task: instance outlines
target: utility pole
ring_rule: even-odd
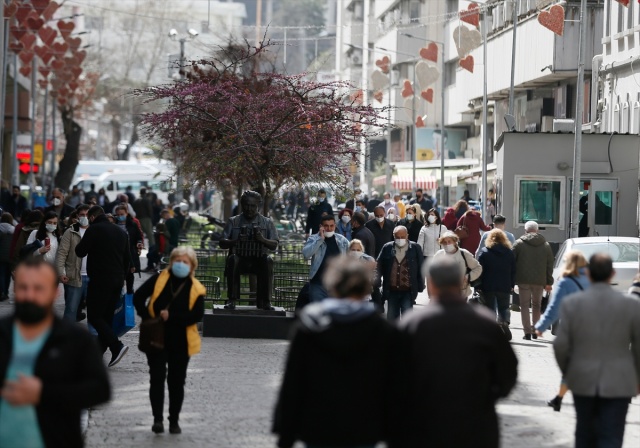
[[[363,104],[368,104],[368,78],[369,56],[369,26],[370,0],[364,0],[364,6],[363,10],[364,14],[363,21],[363,45],[364,50],[362,53],[362,97]],[[368,145],[364,137],[361,143],[360,166],[360,186],[363,192],[368,188],[366,176],[367,149]]]
[[[512,39],[511,68],[510,88],[509,93],[509,115],[514,116],[514,93],[515,71],[516,49],[517,38],[516,37],[516,33],[518,18],[518,0],[513,0],[513,4],[512,21],[513,25],[512,34],[513,32]]]
[[[446,48],[445,44],[447,37],[443,32],[443,38],[441,43],[442,51],[441,91],[441,125],[440,148],[440,197],[438,203],[441,209],[441,215],[443,215],[446,208],[445,199],[445,156],[446,150],[444,133],[445,135],[446,111],[445,93],[446,85],[446,54],[445,50]]]
[[[582,129],[584,97],[584,74],[586,39],[586,28],[585,19],[587,11],[587,0],[581,0],[579,25],[580,27],[580,37],[578,55],[577,95],[575,119],[574,152],[573,181],[572,187],[571,220],[570,237],[574,238],[579,236],[579,209],[581,178],[582,144]]]
[[[487,180],[487,169],[489,145],[488,132],[488,128],[487,81],[487,18],[489,10],[485,7],[483,14],[482,30],[483,44],[483,113],[482,136],[482,167],[481,198],[482,211],[481,212],[483,220],[486,216]]]

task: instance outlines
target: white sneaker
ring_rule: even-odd
[[[128,351],[129,347],[125,345],[123,345],[117,353],[112,355],[112,359],[108,365],[108,367],[112,367],[119,363],[120,361]]]

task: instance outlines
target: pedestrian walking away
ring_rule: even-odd
[[[575,448],[599,447],[618,448],[623,446],[626,416],[631,398],[637,395],[640,387],[640,301],[614,290],[610,284],[615,274],[611,257],[607,254],[597,253],[590,257],[588,271],[592,285],[585,290],[571,295],[563,300],[560,312],[561,323],[554,345],[556,359],[568,387],[572,391],[576,413]]]
[[[184,387],[190,358],[200,352],[201,341],[196,324],[202,320],[204,313],[204,298],[207,289],[193,276],[198,265],[196,255],[193,248],[182,246],[172,250],[168,268],[150,278],[134,293],[134,304],[138,313],[143,320],[159,316],[164,322],[164,348],[153,353],[146,353],[150,376],[150,389],[149,393],[154,421],[152,428],[153,433],[164,433],[163,417],[165,388],[164,384],[166,379],[169,391],[169,430],[171,434],[181,434],[179,419],[184,399]]]
[[[480,231],[488,232],[492,228],[484,224],[481,215],[477,211],[470,209],[457,221],[457,228],[465,228],[467,236],[463,237],[459,235],[460,239],[460,247],[468,251],[473,254],[475,254],[479,246],[481,238]]]
[[[482,267],[471,253],[459,247],[459,238],[453,231],[448,231],[443,233],[438,242],[442,248],[433,257],[433,261],[441,258],[450,259],[457,264],[459,274],[463,280],[462,283],[462,288],[460,292],[465,298],[471,296],[471,285],[480,279],[482,274]]]
[[[13,217],[11,214],[4,212],[0,218],[0,302],[8,299],[9,288],[11,279],[11,259],[10,254],[11,244],[15,232],[15,228],[13,224]]]
[[[97,331],[102,353],[110,349],[112,356],[109,367],[115,366],[128,351],[128,347],[121,343],[112,328],[113,316],[125,280],[125,276],[131,265],[130,250],[127,234],[117,226],[110,223],[100,206],[92,206],[87,213],[90,225],[75,249],[76,255],[81,258],[87,257],[87,272],[90,280],[88,285],[87,302],[87,313],[88,321]]]
[[[538,233],[538,224],[534,221],[525,222],[525,235],[519,238],[513,246],[516,262],[516,282],[520,298],[521,318],[525,340],[537,339],[534,326],[539,321],[541,312],[541,303],[543,291],[550,292],[554,281],[553,274],[554,257],[550,246],[542,235]],[[533,323],[530,319],[533,315]],[[531,306],[531,313],[528,312]]]
[[[15,303],[14,314],[0,319],[0,377],[2,384],[0,403],[0,447],[80,448],[84,445],[81,431],[81,411],[107,402],[110,397],[110,385],[100,354],[92,336],[81,327],[55,316],[53,305],[57,297],[58,276],[54,267],[41,258],[27,258],[16,267],[14,281]]]
[[[506,224],[506,218],[501,215],[495,215],[493,218],[493,224],[495,229],[499,229],[503,231],[506,235],[508,240],[512,246],[514,245],[516,240],[513,234],[505,230]],[[482,236],[478,247],[476,253],[475,251],[476,258],[478,257],[482,248],[485,247],[486,240],[489,232],[485,232]]]
[[[132,204],[136,214],[136,218],[140,221],[143,230],[148,240],[150,246],[155,244],[153,232],[153,226],[152,222],[153,212],[153,205],[149,197],[147,197],[147,188],[141,188],[139,198]]]
[[[373,304],[362,301],[370,292],[370,273],[364,264],[354,262],[352,257],[339,257],[332,260],[325,271],[324,284],[331,297],[319,303],[313,303],[305,307],[295,325],[273,423],[273,432],[279,435],[277,444],[278,448],[292,448],[297,440],[305,442],[307,447],[373,448],[378,442],[389,441],[393,423],[397,416],[393,414],[393,401],[399,398],[393,391],[404,379],[395,377],[400,359],[398,331],[378,314]]]
[[[144,246],[142,233],[137,225],[129,214],[126,205],[121,205],[116,208],[116,223],[122,230],[126,232],[128,236],[130,255],[130,265],[125,277],[126,289],[126,294],[133,294],[134,276],[135,273],[140,273],[141,269],[140,258],[140,253]]]
[[[517,359],[511,347],[491,314],[483,307],[467,306],[461,277],[456,260],[449,258],[434,259],[428,268],[429,296],[433,299],[429,305],[408,315],[400,324],[404,337],[401,347],[404,353],[404,362],[400,365],[403,391],[399,393],[398,410],[422,423],[418,425],[399,425],[393,429],[401,433],[402,439],[398,446],[406,448],[434,447],[439,448],[467,447],[482,448],[498,448],[500,444],[499,424],[495,406],[498,400],[507,396],[516,384],[517,374]],[[454,352],[456,363],[435,361],[450,359]]]

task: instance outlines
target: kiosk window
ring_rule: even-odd
[[[518,215],[519,223],[524,223],[528,221],[535,221],[542,225],[560,225],[561,204],[560,203],[562,186],[560,181],[544,180],[519,180],[519,196]]]

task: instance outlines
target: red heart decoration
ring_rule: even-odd
[[[11,35],[17,39],[18,40],[19,40],[26,34],[27,30],[23,27],[12,25],[10,28]]]
[[[50,27],[45,26],[45,27],[40,28],[38,31],[38,35],[42,41],[46,46],[51,46],[57,34],[56,30]]]
[[[27,66],[27,65],[31,64],[32,61],[34,56],[34,53],[30,51],[26,51],[24,50],[18,54],[19,59],[21,60],[23,65]]]
[[[36,40],[36,35],[31,33],[26,33],[20,40],[24,46],[25,49],[31,49]]]
[[[56,2],[55,1],[51,1],[45,10],[41,14],[43,18],[47,21],[51,20],[51,17],[52,19],[54,13],[56,12],[60,5]]]
[[[9,4],[4,7],[4,17],[7,18],[11,18],[14,16],[18,9],[18,3],[14,0]]]
[[[42,80],[43,79],[39,80],[38,81],[39,86],[43,89],[46,89],[48,85],[48,81],[46,79]]]
[[[406,98],[412,95],[413,93],[413,89],[409,80],[405,80],[403,84],[403,88],[401,92],[402,98]]]
[[[40,18],[29,17],[26,21],[26,27],[30,29],[31,30],[36,31],[41,28],[44,24],[44,20]]]
[[[57,72],[56,76],[58,77],[66,83],[67,83],[72,80],[73,76],[71,72],[69,71],[64,70],[64,71]]]
[[[59,97],[57,100],[59,104],[60,105],[62,106],[66,104],[67,101],[66,98]]]
[[[78,62],[78,64],[81,64],[84,60],[87,54],[86,51],[82,50],[81,50],[73,53],[75,57]]]
[[[51,59],[53,55],[47,47],[41,46],[36,45],[34,48],[34,51],[40,58],[44,63],[44,64],[48,64]]]
[[[78,87],[78,83],[76,81],[72,81],[68,84],[71,91],[76,91]]]
[[[433,62],[437,62],[438,58],[438,48],[437,44],[432,42],[426,47],[421,48],[419,53],[421,57],[425,59]]]
[[[58,89],[58,92],[60,96],[65,97],[70,93],[68,89],[65,87],[61,87],[63,88]]]
[[[427,90],[423,90],[421,93],[421,97],[427,101],[431,103],[433,103],[433,96],[434,92],[432,88],[428,88]]]
[[[31,73],[31,67],[28,65],[20,67],[19,72],[25,77],[29,77]]]
[[[45,78],[47,78],[50,73],[50,69],[47,67],[39,67],[38,70],[41,75]]]
[[[470,55],[460,60],[459,63],[460,67],[461,67],[467,70],[472,73],[473,73],[474,65],[474,59],[472,55]]]
[[[69,37],[66,41],[69,45],[70,49],[73,51],[77,50],[82,42],[81,38],[79,37],[73,38]]]
[[[459,12],[459,16],[461,21],[468,23],[475,26],[479,29],[479,7],[477,3],[472,3],[468,6],[467,10],[463,10]]]
[[[20,42],[16,40],[11,40],[9,43],[9,44],[8,48],[15,53],[18,53],[22,51],[23,49],[23,44]]]
[[[72,57],[66,57],[65,56],[64,61],[67,67],[73,67],[79,65],[77,59],[76,61],[75,57],[71,56]]]
[[[76,25],[72,22],[66,22],[62,20],[61,20],[57,22],[57,25],[61,35],[64,39],[67,39],[73,30],[75,26]]]
[[[630,0],[615,0],[622,4],[626,7],[628,7],[629,1]]]
[[[376,91],[373,96],[379,103],[382,103],[383,97],[383,92],[381,91]]]
[[[47,8],[49,4],[49,0],[31,0],[34,9],[40,14]]]
[[[418,116],[416,120],[416,128],[421,128],[425,127],[425,124],[422,116]]]
[[[81,67],[72,67],[70,71],[71,71],[76,80],[81,75],[83,71]]]
[[[56,42],[51,45],[51,49],[52,49],[55,55],[64,55],[67,51],[69,47],[67,43],[65,42]]]
[[[51,61],[51,64],[50,64],[53,69],[57,71],[62,69],[63,67],[64,69],[64,62],[63,60],[55,59]]]
[[[19,24],[22,24],[33,10],[30,4],[31,3],[22,3],[18,8],[15,14],[15,16]]]
[[[538,16],[538,21],[541,25],[557,34],[557,35],[562,36],[563,34],[564,26],[565,12],[563,7],[559,5],[554,5],[547,11],[541,11]]]
[[[55,78],[54,78],[51,80],[51,84],[53,88],[57,91],[58,89],[64,85],[64,84],[61,79]]]
[[[381,59],[379,59],[375,61],[376,66],[378,66],[383,73],[387,74],[389,72],[390,58],[387,56],[385,56]]]

